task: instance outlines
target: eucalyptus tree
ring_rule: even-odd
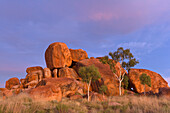
[[[95,81],[99,79],[100,77],[101,79],[100,71],[99,73],[98,68],[93,65],[86,67],[82,67],[79,69],[79,73],[81,76],[84,82],[88,83],[88,102],[89,100],[89,91],[91,84],[92,81]]]
[[[137,64],[139,63],[130,51],[130,49],[125,49],[124,51],[123,47],[121,47],[117,49],[118,50],[112,53],[111,51],[108,56],[103,57],[99,60],[104,64],[108,64],[109,65],[111,70],[112,70],[113,74],[117,79],[119,82],[119,95],[122,95],[121,92],[122,94],[121,89],[121,85],[123,80],[126,73],[127,72],[123,71],[122,66],[125,70],[129,70],[132,66],[133,67]],[[118,70],[117,70],[116,70],[115,66],[118,62],[119,63],[121,64],[116,66],[118,66]],[[118,71],[119,74],[117,74],[117,71]],[[110,56],[111,58],[110,60],[109,57]]]
[[[141,73],[140,80],[141,84],[143,84],[144,88],[144,96],[146,94],[145,87],[145,85],[149,85],[147,86],[151,87],[151,80],[150,76],[146,75],[148,74],[143,73],[142,75]]]

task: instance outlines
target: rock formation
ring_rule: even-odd
[[[81,49],[70,49],[71,54],[73,61],[77,62],[83,60],[83,59],[87,59],[88,57],[88,56],[87,52]]]
[[[55,78],[59,77],[58,76],[58,69],[54,69],[53,72],[54,79]]]
[[[97,81],[92,83],[92,90],[98,92],[99,92],[99,89],[101,85],[106,85],[108,89],[107,94],[108,95],[119,95],[119,88],[118,90],[119,83],[117,79],[113,74],[113,73],[110,69],[109,65],[105,64],[103,64],[98,60],[100,59],[85,59],[81,61],[76,63],[77,64],[73,67],[78,73],[79,68],[83,66],[86,66],[93,65],[93,64],[98,68],[101,75],[101,79],[100,79]],[[117,71],[118,69],[118,65],[119,67],[120,65],[118,62],[115,67]],[[118,70],[117,72],[115,73],[119,74]],[[123,68],[121,69],[125,71]],[[122,92],[123,94],[123,91]]]
[[[155,72],[149,70],[143,69],[130,69],[129,73],[128,77],[129,76],[130,83],[132,88],[133,88],[135,92],[140,93],[144,92],[144,87],[140,82],[140,78],[139,80],[140,75],[144,73],[150,76],[151,80],[151,87],[150,87],[146,85],[146,92],[153,91],[153,93],[157,93],[159,92],[159,88],[166,87],[168,87],[168,83],[163,79],[161,75]]]
[[[13,86],[20,85],[20,83],[19,79],[15,77],[16,78],[11,78],[7,81],[6,82],[5,88],[10,89],[8,90],[12,89]]]
[[[71,78],[78,79],[79,77],[75,70],[71,68],[66,67],[59,70],[59,77],[64,77]]]
[[[72,59],[70,51],[65,43],[57,42],[56,43],[52,43],[47,49],[45,53],[45,58],[48,69],[49,67],[52,70],[56,68],[60,68],[67,67],[71,66],[72,62]]]
[[[162,96],[170,98],[170,87],[162,87],[164,88],[160,88],[159,91],[159,96]]]
[[[82,79],[78,72],[80,67],[94,65],[98,68],[101,75],[101,78],[95,82],[92,82],[90,89],[90,99],[96,101],[102,101],[108,98],[103,95],[99,94],[99,88],[103,85],[107,86],[106,96],[119,95],[119,82],[111,70],[109,65],[104,64],[99,61],[102,57],[96,57],[98,58],[91,57],[89,60],[88,58],[87,52],[81,49],[68,49],[67,45],[63,43],[57,42],[50,44],[45,53],[45,57],[47,68],[43,68],[39,66],[32,67],[26,68],[27,76],[23,79],[13,78],[9,79],[6,83],[6,88],[0,88],[0,92],[5,98],[14,95],[18,94],[21,92],[29,93],[32,98],[40,100],[45,100],[49,101],[54,100],[61,101],[62,97],[67,97],[73,100],[76,99],[86,98],[87,92],[87,83],[82,82]],[[145,73],[151,77],[151,87],[146,86],[146,92],[159,93],[160,96],[169,96],[170,91],[168,87],[168,83],[158,74],[154,72],[148,70],[142,69],[131,69],[128,74],[125,69],[121,67],[120,63],[116,63],[115,67],[117,76],[120,74],[120,69],[128,75],[130,80],[130,88],[133,88],[133,92],[126,89],[127,94],[131,94],[134,95],[134,92],[139,93],[145,92],[144,91],[143,85],[140,83],[139,78],[142,73]],[[122,94],[124,93],[124,89],[122,87]]]
[[[36,88],[34,89],[36,90],[38,88],[42,86],[46,87],[48,87],[46,86],[51,87],[55,86],[56,88],[60,87],[60,89],[61,87],[62,97],[66,97],[76,94],[74,93],[78,93],[83,95],[83,87],[81,87],[80,83],[81,85],[81,83],[77,81],[76,80],[71,78],[67,78],[63,77],[64,78],[46,78],[37,84]]]
[[[51,78],[52,76],[51,70],[48,68],[44,68],[44,78]]]

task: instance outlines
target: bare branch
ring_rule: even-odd
[[[122,76],[121,82],[122,81],[123,81],[125,73],[125,71]]]

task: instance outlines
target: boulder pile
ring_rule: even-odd
[[[67,97],[71,99],[78,99],[85,98],[87,94],[87,83],[83,82],[81,76],[78,72],[80,67],[94,65],[98,68],[101,75],[101,78],[91,84],[90,92],[91,100],[98,100],[100,101],[108,99],[105,97],[107,96],[119,95],[119,82],[110,69],[109,65],[104,64],[99,61],[101,57],[96,58],[92,57],[89,60],[87,52],[81,49],[69,49],[65,43],[57,42],[49,45],[45,52],[45,59],[47,67],[43,69],[42,67],[38,66],[32,67],[28,67],[26,70],[27,74],[25,78],[19,80],[18,78],[12,78],[6,81],[6,88],[1,88],[0,90],[3,94],[4,98],[23,92],[30,94],[31,97],[35,99],[54,100],[61,101],[62,97]],[[147,91],[152,91],[155,93],[163,92],[161,94],[169,95],[166,89],[158,90],[164,87],[168,87],[168,83],[158,74],[154,72],[148,70],[140,69],[131,69],[128,74],[124,68],[123,68],[121,69],[128,75],[130,84],[130,89],[133,88],[133,92],[140,93],[144,92],[143,89],[143,85],[140,84],[139,77],[140,73],[147,73],[151,78],[152,86],[150,87],[145,86]],[[102,85],[108,86],[105,95],[99,94],[99,90]],[[118,74],[120,73],[118,67],[120,67],[120,63],[115,64],[116,73]],[[122,94],[124,93],[124,89],[122,87]]]

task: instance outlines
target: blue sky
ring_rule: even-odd
[[[0,0],[0,76],[0,87],[4,87],[5,81],[12,77],[24,78],[26,75],[25,68],[32,66],[39,66],[46,67],[44,55],[45,51],[49,44],[56,42],[63,42],[67,44],[69,48],[81,48],[87,51],[89,57],[95,57],[107,55],[110,52],[114,52],[118,47],[122,46],[125,48],[130,48],[134,55],[139,59],[140,63],[134,68],[142,68],[151,70],[160,73],[170,84],[170,49],[170,13],[169,0],[103,0],[56,0],[28,0],[30,1],[22,0]]]

